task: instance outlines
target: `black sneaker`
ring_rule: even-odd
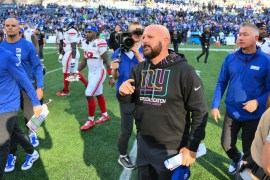
[[[118,163],[124,167],[124,168],[128,170],[132,170],[136,167],[131,161],[129,157],[130,156],[127,156],[123,157],[119,157],[118,162]]]

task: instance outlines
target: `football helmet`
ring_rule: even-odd
[[[63,23],[64,27],[64,31],[66,31],[70,29],[74,26],[75,23],[73,19],[71,18],[64,18]]]

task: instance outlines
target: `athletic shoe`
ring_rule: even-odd
[[[128,170],[132,170],[137,167],[131,162],[131,161],[129,157],[130,156],[126,156],[124,157],[119,157],[118,162],[119,164],[123,166],[123,168],[127,169]]]
[[[70,95],[69,91],[61,91],[56,93],[58,97],[59,96],[66,96]]]
[[[7,172],[12,172],[15,168],[16,158],[17,157],[12,155],[14,154],[9,154],[8,157],[5,169],[4,171]]]
[[[240,157],[241,158],[237,161],[231,161],[229,168],[228,173],[232,175],[236,173],[237,167],[239,163],[242,159],[243,155],[242,151]]]
[[[95,122],[90,120],[87,120],[85,124],[81,127],[81,130],[87,130],[94,126],[95,126]]]
[[[101,115],[103,116],[99,118],[94,122],[97,124],[99,124],[109,120],[111,118],[108,116]]]
[[[196,56],[195,58],[197,63],[199,63],[199,58]]]
[[[39,145],[39,141],[37,136],[36,133],[32,132],[34,133],[32,133],[29,135],[30,143],[34,146],[32,147],[37,147]]]
[[[21,169],[23,170],[27,170],[31,168],[33,164],[39,157],[39,154],[35,149],[33,154],[28,154],[26,158],[26,160],[22,166]]]

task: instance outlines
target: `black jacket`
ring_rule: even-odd
[[[158,65],[154,65],[148,60],[145,61],[134,66],[131,73],[131,78],[135,80],[134,84],[135,88],[135,91],[132,95],[120,96],[120,102],[125,103],[135,101],[136,105],[135,120],[137,127],[138,133],[140,133],[144,139],[153,144],[162,145],[168,149],[177,149],[184,146],[191,150],[196,152],[201,141],[205,136],[205,128],[208,116],[207,104],[204,96],[203,85],[192,66],[187,63],[183,54],[177,55],[171,51],[169,56],[173,58],[171,62],[167,64]],[[189,114],[190,111],[192,120],[190,122]],[[183,139],[186,142],[183,144]]]
[[[119,42],[116,41],[116,36],[115,38],[116,32],[117,31],[115,31],[111,33],[110,36],[108,44],[109,48],[114,50],[114,51],[118,49],[120,46]]]
[[[200,38],[201,44],[204,45],[206,44],[207,45],[211,44],[210,43],[211,33],[210,32],[208,33],[204,33],[206,32],[202,33],[201,37]]]

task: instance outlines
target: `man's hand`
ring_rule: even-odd
[[[182,153],[182,165],[184,166],[188,166],[195,162],[196,158],[196,152],[191,151],[188,149],[184,147],[185,148],[183,148],[178,152],[181,153]]]
[[[120,60],[116,59],[112,61],[111,62],[111,67],[113,70],[117,70],[119,67],[119,61]]]
[[[75,66],[75,59],[71,59],[70,64],[71,68],[74,68]]]
[[[218,119],[220,119],[221,118],[219,109],[215,108],[214,107],[211,111],[212,118],[214,119],[216,123],[218,123]]]
[[[109,86],[114,87],[115,83],[115,81],[113,77],[110,77],[109,80]]]
[[[33,106],[33,108],[34,116],[38,117],[38,115],[39,117],[42,111],[42,106],[40,105],[38,106]]]
[[[243,103],[243,105],[244,107],[242,108],[249,112],[251,113],[255,111],[258,107],[258,102],[255,98],[255,100],[251,100],[245,103]]]
[[[134,82],[134,79],[128,79],[127,81],[123,82],[119,89],[119,91],[120,95],[124,96],[125,95],[134,93],[135,87],[136,86],[132,86],[131,83]]]
[[[43,89],[41,88],[37,88],[36,91],[38,99],[41,100],[43,96]]]

